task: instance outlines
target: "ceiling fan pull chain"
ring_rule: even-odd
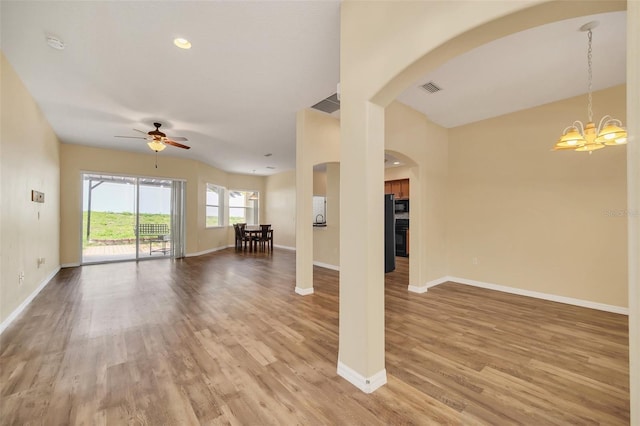
[[[157,170],[158,166],[157,162],[158,156],[158,151],[155,151],[155,167]]]

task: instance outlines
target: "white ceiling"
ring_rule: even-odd
[[[400,101],[425,114],[434,122],[449,128],[564,99],[586,93],[588,85],[587,74],[587,33],[578,30],[586,22],[597,20],[599,24],[593,31],[593,90],[598,90],[624,83],[626,79],[626,11],[589,16],[561,21],[520,32],[484,45],[457,57],[431,72],[412,85],[399,96]],[[432,95],[419,86],[432,81],[443,90]],[[587,119],[585,97],[585,110],[576,112],[585,114],[575,118],[583,121]],[[606,114],[594,105],[594,114],[596,118]]]
[[[188,137],[191,151],[169,147],[161,154],[197,159],[229,172],[267,175],[295,168],[295,113],[335,93],[339,77],[339,1],[188,2],[53,2],[1,1],[1,48],[39,105],[62,142],[150,153],[143,140],[114,138],[115,135],[138,136],[132,129],[151,130],[153,121],[160,121],[167,135]],[[586,92],[586,34],[576,30],[583,24],[596,18],[601,23],[594,31],[594,90],[625,82],[625,12],[619,12],[560,22],[516,34],[481,47],[456,58],[422,78],[400,96],[399,100],[426,114],[433,122],[451,127],[581,94]],[[47,34],[58,36],[67,46],[62,52],[46,45]],[[175,37],[185,37],[193,43],[192,50],[180,50],[171,43]],[[416,86],[432,80],[444,90],[431,95]],[[594,115],[601,115],[595,104]]]
[[[144,140],[114,138],[118,135],[140,136],[131,129],[152,130],[153,121],[160,121],[168,136],[188,137],[189,151],[168,147],[161,155],[173,155],[201,160],[225,171],[265,175],[295,168],[295,117],[297,111],[310,106],[334,93],[339,79],[339,1],[190,2],[176,1],[91,2],[73,1],[51,2],[3,1],[1,17],[2,50],[38,103],[56,133],[63,142],[150,153]],[[46,34],[58,36],[67,46],[62,52],[46,45]],[[172,42],[177,36],[189,39],[193,46],[190,50],[177,49]]]

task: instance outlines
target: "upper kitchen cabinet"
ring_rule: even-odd
[[[405,199],[409,198],[409,179],[401,179],[395,180],[385,181],[385,194],[393,194],[395,199]]]

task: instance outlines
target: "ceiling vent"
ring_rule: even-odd
[[[340,102],[337,97],[337,93],[336,93],[317,103],[311,107],[311,108],[331,114],[332,113],[340,109]]]
[[[441,91],[442,89],[434,83],[433,82],[429,82],[421,86],[423,89],[430,93],[435,93]]]

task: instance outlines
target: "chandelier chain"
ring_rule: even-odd
[[[588,118],[589,122],[593,122],[592,97],[592,32],[590,28],[588,31],[588,49],[587,53],[588,67]]]

